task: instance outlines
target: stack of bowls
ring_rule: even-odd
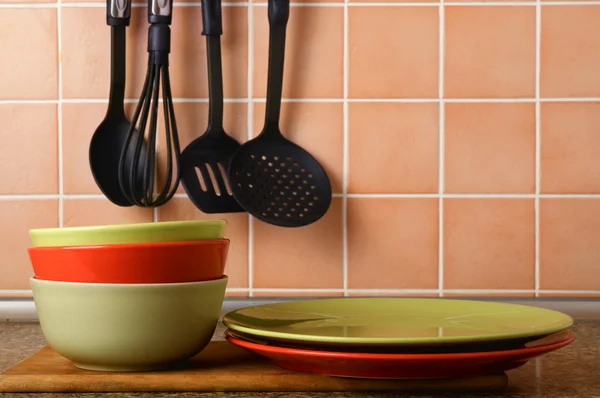
[[[176,366],[198,353],[209,343],[218,321],[224,298],[227,281],[224,271],[230,241],[223,238],[226,221],[212,221],[192,221],[85,227],[42,229],[30,230],[32,247],[28,249],[34,273],[31,283],[34,299],[42,330],[49,345],[79,368],[106,371],[141,371],[162,369]]]

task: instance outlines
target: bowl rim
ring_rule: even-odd
[[[220,278],[204,281],[173,283],[158,283],[136,284],[105,283],[75,282],[71,282],[55,281],[38,279],[34,277],[30,277],[30,283],[34,283],[52,285],[60,285],[88,287],[120,288],[125,287],[129,289],[134,289],[143,287],[160,288],[185,287],[204,284],[214,284],[226,282],[228,281],[228,275],[223,274]]]
[[[214,226],[225,227],[227,224],[227,220],[223,219],[217,220],[196,220],[174,221],[152,222],[125,224],[96,225],[92,226],[59,227],[47,228],[38,228],[30,229],[28,233],[36,235],[63,234],[74,232],[101,232],[105,231],[122,232],[134,232],[138,230],[153,230],[185,228],[195,226],[199,227],[204,226]]]
[[[140,249],[159,249],[167,247],[172,247],[209,246],[215,245],[220,246],[226,246],[231,243],[229,238],[220,238],[222,239],[200,240],[172,241],[162,242],[125,243],[120,243],[108,244],[104,243],[100,244],[85,244],[73,246],[32,246],[27,248],[28,252],[64,251],[76,251],[101,250],[106,251]]]

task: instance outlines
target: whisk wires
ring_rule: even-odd
[[[119,183],[124,195],[135,205],[143,207],[158,207],[170,200],[177,190],[181,177],[181,172],[179,167],[180,155],[180,147],[171,90],[168,63],[170,32],[168,24],[151,24],[149,30],[148,47],[149,51],[148,68],[140,98],[133,115],[131,126],[120,160],[119,175]],[[159,112],[161,101],[165,136],[166,168],[162,184],[158,187],[157,137],[159,122]],[[146,138],[148,151],[145,156],[142,150]],[[140,133],[135,134],[135,125]],[[130,144],[133,140],[133,149],[130,149]]]

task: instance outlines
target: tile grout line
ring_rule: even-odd
[[[465,6],[484,7],[495,7],[499,6],[514,7],[534,7],[539,3],[536,1],[494,1],[484,2],[480,1],[464,2],[445,2],[444,6],[454,6],[461,7]],[[348,7],[436,7],[440,6],[441,2],[420,2],[352,2],[347,4]],[[44,9],[59,8],[58,3],[37,4],[33,3],[27,3],[23,4],[0,4],[0,9]],[[539,4],[554,6],[595,6],[600,5],[600,1],[596,0],[589,1],[541,1]],[[340,8],[345,7],[344,2],[306,3],[292,2],[291,7],[319,7]],[[62,8],[100,8],[106,6],[100,2],[77,2],[75,3],[66,3],[62,4]],[[201,2],[183,3],[178,2],[174,3],[174,8],[197,8],[201,7]],[[247,7],[253,3],[248,2],[223,2],[222,7]],[[131,8],[145,8],[147,4],[139,3],[134,3]],[[253,4],[263,7],[267,6],[266,2]]]
[[[63,156],[63,139],[62,102],[63,92],[62,59],[62,0],[57,0],[57,47],[58,75],[57,79],[58,89],[57,116],[57,141],[58,146],[57,150],[58,172],[58,221],[59,227],[64,227],[64,179]]]
[[[536,99],[535,106],[535,187],[534,210],[534,284],[535,296],[539,297],[540,277],[540,196],[541,174],[541,106],[540,102],[541,66],[541,5],[540,0],[537,0],[535,19],[536,17],[535,30],[535,95]]]
[[[471,1],[461,2],[457,1],[445,2],[445,6],[466,6],[489,7],[499,6],[518,7],[530,7],[537,6],[538,1]],[[442,2],[416,2],[354,2],[348,3],[348,7],[438,7]],[[599,0],[583,1],[578,0],[574,1],[541,1],[539,4],[555,6],[592,6],[600,4]],[[37,4],[33,3],[26,4],[0,4],[0,8],[14,9],[19,8],[58,8],[58,3]],[[291,7],[345,7],[344,2],[340,1],[336,2],[310,3],[291,2]],[[106,6],[101,2],[88,2],[63,3],[63,8],[100,8]],[[201,7],[201,2],[192,2],[188,3],[174,2],[174,8],[188,8]],[[221,6],[230,7],[245,7],[251,4],[250,2],[223,2]],[[143,3],[136,3],[131,5],[134,8],[143,8],[148,7]],[[255,3],[256,6],[267,7],[267,2]]]
[[[438,295],[443,298],[444,276],[444,244],[443,240],[444,224],[444,172],[445,150],[445,106],[443,101],[444,95],[444,74],[445,54],[444,50],[445,44],[445,10],[443,0],[439,7],[438,36],[439,34],[438,47],[438,95],[439,99],[438,108],[438,200]]]
[[[536,194],[458,194],[444,193],[440,195],[439,193],[426,193],[420,194],[416,193],[380,194],[346,193],[334,193],[333,198],[352,198],[375,199],[383,199],[388,198],[392,199],[405,198],[442,198],[447,199],[451,198],[462,199],[535,199]],[[57,199],[62,195],[56,194],[0,194],[0,200],[38,200]],[[539,199],[600,199],[600,194],[543,194],[539,193]],[[77,199],[81,200],[106,199],[103,194],[63,194],[62,199]],[[187,194],[183,193],[177,193],[172,197],[177,198],[187,198]]]
[[[226,293],[239,292],[244,292],[244,293],[248,292],[248,288],[244,288],[232,287],[230,288],[226,288]]]
[[[293,293],[343,293],[345,289],[330,288],[254,288],[254,292]],[[443,292],[457,294],[488,294],[535,293],[535,289],[447,289]],[[346,290],[350,293],[373,293],[396,294],[402,293],[411,294],[421,294],[425,293],[434,294],[438,293],[438,289],[386,289],[355,288]],[[576,290],[542,289],[539,292],[549,294],[600,294],[600,290],[588,289]],[[26,294],[31,293],[31,289],[0,289],[0,294]],[[237,287],[226,288],[227,292],[235,293],[236,292],[248,292],[249,288]]]
[[[252,99],[253,91],[253,75],[254,71],[253,67],[254,61],[254,53],[253,49],[254,41],[254,26],[253,7],[250,2],[247,7],[248,30],[247,85],[247,139],[249,140],[253,138],[253,103]],[[253,267],[254,266],[253,257],[254,234],[253,227],[253,217],[248,213],[248,255],[247,266],[248,288],[248,297],[253,297],[253,276],[254,272]]]
[[[343,151],[342,155],[343,163],[342,168],[343,175],[342,188],[343,194],[342,201],[342,283],[344,296],[348,296],[348,224],[347,220],[348,216],[348,199],[347,194],[348,188],[349,166],[349,109],[348,100],[349,78],[349,19],[348,0],[344,0],[343,29],[344,29],[343,38],[343,95],[344,99],[343,104]]]
[[[105,3],[97,2],[76,2],[72,3],[65,3],[64,6],[66,8],[100,8],[105,7]],[[174,2],[173,7],[176,8],[201,8],[201,2],[190,2],[188,3]],[[250,2],[224,2],[220,5],[227,7],[246,7]],[[134,3],[130,6],[133,8],[147,8],[147,3]]]
[[[600,97],[574,97],[570,98],[459,98],[353,98],[283,98],[281,102],[288,103],[398,103],[509,103],[534,103],[538,102],[543,103],[568,102],[600,102]],[[33,104],[59,104],[59,99],[52,100],[36,99],[28,100],[8,99],[0,100],[0,105]],[[88,98],[68,99],[64,98],[60,101],[64,104],[108,104],[108,98]],[[225,98],[224,103],[264,103],[266,98]],[[208,98],[173,98],[174,103],[208,103]],[[139,99],[133,98],[126,98],[125,103],[136,104]],[[161,98],[158,102],[162,102]]]

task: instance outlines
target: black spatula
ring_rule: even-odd
[[[321,218],[329,208],[332,198],[332,191],[330,181],[324,169],[312,155],[283,136],[279,127],[285,49],[286,29],[289,16],[289,0],[268,0],[268,14],[270,26],[268,76],[265,123],[261,133],[256,138],[245,143],[231,160],[228,171],[234,196],[243,208],[258,219],[274,225],[289,227],[297,227],[310,224]]]
[[[244,211],[239,205],[232,195],[226,172],[228,161],[241,145],[235,139],[226,134],[223,128],[223,92],[222,71],[220,37],[222,33],[222,27],[221,4],[220,0],[202,0],[203,33],[206,37],[208,68],[209,98],[209,114],[208,127],[204,134],[187,146],[181,155],[182,184],[190,200],[201,210],[206,213],[227,213]]]

